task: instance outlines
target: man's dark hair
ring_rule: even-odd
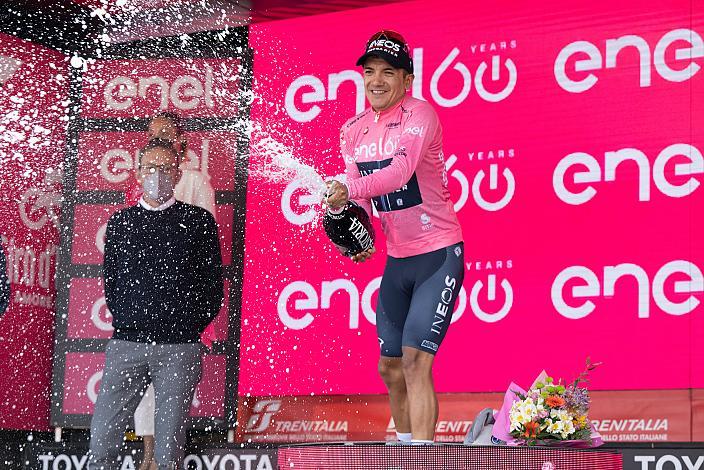
[[[183,134],[182,121],[181,117],[177,114],[172,112],[160,112],[152,117],[150,120],[150,123],[156,119],[161,118],[170,120],[176,130],[177,135],[180,136]],[[182,139],[180,142],[180,147],[178,150],[180,153],[177,158],[179,164],[184,157],[187,149],[187,145],[186,141]]]
[[[182,134],[183,133],[181,117],[177,114],[172,112],[161,112],[151,117],[150,122],[158,118],[162,118],[170,120],[173,124],[176,129],[178,134]]]
[[[180,156],[178,151],[174,147],[172,141],[164,139],[158,138],[154,138],[149,140],[149,141],[144,147],[139,150],[139,166],[141,167],[142,158],[145,153],[150,150],[159,148],[167,150],[173,155],[176,161],[177,165],[180,164]]]

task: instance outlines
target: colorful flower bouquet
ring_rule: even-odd
[[[586,368],[571,384],[563,385],[560,379],[557,383],[543,371],[527,392],[512,382],[504,397],[503,406],[495,416],[496,421],[492,432],[494,440],[502,441],[509,445],[534,445],[576,447],[582,448],[595,447],[603,444],[601,437],[588,419],[590,400],[587,388],[589,372],[600,364],[593,364],[588,358]]]

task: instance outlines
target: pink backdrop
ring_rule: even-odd
[[[467,271],[455,321],[438,355],[435,370],[437,389],[444,392],[504,391],[509,382],[530,383],[542,368],[570,380],[579,373],[587,356],[605,364],[593,374],[593,388],[618,390],[704,387],[704,355],[694,336],[704,325],[701,303],[704,290],[701,209],[704,138],[704,71],[704,11],[688,1],[658,2],[547,2],[538,7],[507,2],[475,3],[422,1],[252,26],[250,39],[255,55],[255,92],[264,99],[254,101],[251,117],[324,175],[336,175],[344,169],[337,146],[340,124],[362,109],[360,68],[353,66],[368,37],[379,28],[400,30],[412,46],[416,67],[413,95],[427,99],[440,114],[451,190],[465,235]],[[253,395],[383,393],[375,368],[378,352],[373,313],[385,257],[382,236],[374,261],[357,266],[335,254],[320,227],[309,222],[314,210],[304,189],[250,179],[248,191],[240,392]],[[251,168],[263,162],[253,156]]]
[[[0,318],[0,428],[25,429],[43,429],[49,426],[49,416],[55,297],[54,279],[59,240],[57,227],[61,198],[61,166],[64,156],[67,116],[64,109],[68,95],[68,65],[63,55],[49,49],[0,33],[0,213],[2,245],[7,258],[12,298],[7,311]]]

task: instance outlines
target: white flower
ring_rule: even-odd
[[[559,420],[564,421],[571,421],[571,417],[567,411],[563,409],[552,409],[550,413],[550,418]]]
[[[565,439],[571,434],[575,432],[575,429],[573,423],[571,419],[569,419],[565,421],[562,421],[563,425],[563,428],[561,434],[561,438]]]
[[[561,434],[563,431],[563,421],[558,420],[556,421],[553,420],[548,418],[546,421],[547,427],[546,425],[546,430],[552,434]]]

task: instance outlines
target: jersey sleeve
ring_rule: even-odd
[[[390,193],[400,188],[407,183],[414,173],[422,157],[428,150],[439,128],[439,122],[434,110],[429,105],[414,109],[405,124],[396,150],[393,155],[391,163],[386,167],[367,176],[360,176],[357,170],[357,177],[348,181],[349,198],[354,200],[361,199],[367,199]]]

